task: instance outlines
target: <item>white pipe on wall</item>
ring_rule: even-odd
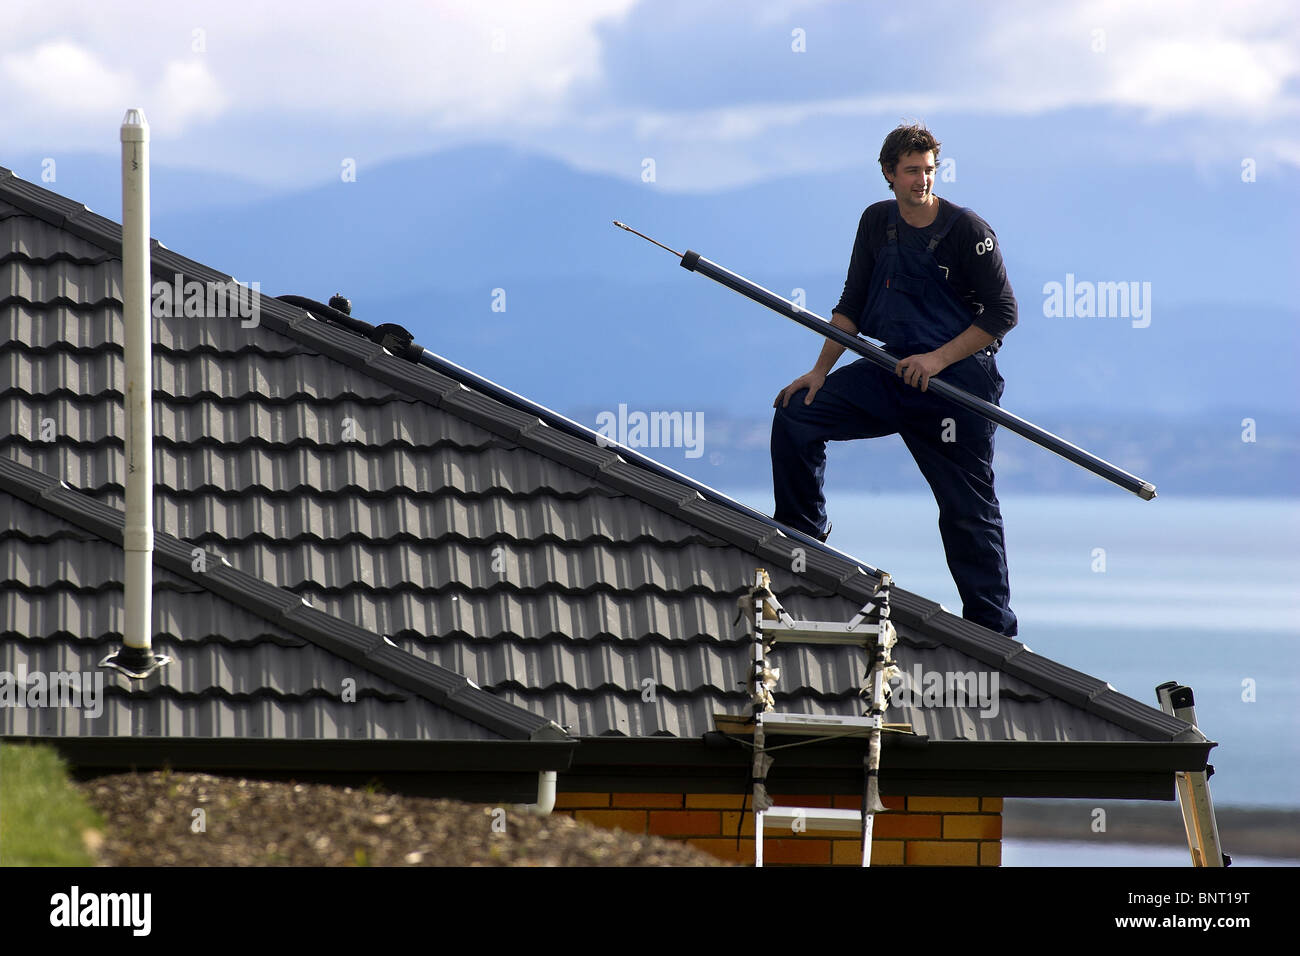
[[[522,811],[541,816],[549,815],[554,808],[556,800],[557,778],[557,771],[540,771],[538,775],[538,798],[536,803],[518,806]]]
[[[149,244],[150,216],[149,127],[142,109],[128,109],[120,129],[122,172],[122,251],[124,342],[126,366],[125,407],[126,434],[125,603],[124,655],[140,661],[151,654],[152,617],[153,483],[151,324],[149,298],[151,279]]]

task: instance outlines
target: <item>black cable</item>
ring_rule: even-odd
[[[744,792],[742,799],[742,803],[736,836],[736,847],[739,851],[741,844],[741,838],[743,830],[743,825],[749,793],[753,788],[756,782],[756,778],[752,774],[752,768],[747,778],[749,786],[749,789]],[[756,813],[755,814],[755,823],[756,829],[758,823]]]

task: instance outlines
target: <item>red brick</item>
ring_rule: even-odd
[[[830,808],[833,804],[833,797],[824,795],[808,795],[772,794],[771,798],[774,804],[780,806]]]
[[[717,811],[681,811],[649,811],[649,833],[666,836],[718,836],[722,834],[721,823],[721,813]]]
[[[718,858],[732,862],[752,865],[754,861],[754,841],[750,839],[742,839],[738,849],[736,839],[700,838],[688,838],[684,841]]]
[[[825,865],[830,863],[831,841],[822,839],[792,838],[772,839],[764,838],[764,863],[796,863]]]
[[[980,804],[980,797],[916,797],[908,796],[907,801],[907,810],[912,811],[928,811],[949,813],[972,812],[979,812]]]
[[[605,829],[620,829],[633,833],[646,833],[646,811],[634,810],[577,810],[576,819],[582,822],[586,822]]]
[[[881,813],[874,816],[873,837],[890,838],[930,838],[939,839],[942,835],[942,816],[937,814],[893,813]]]
[[[983,842],[980,844],[979,859],[979,865],[984,866],[1001,866],[1001,842]]]
[[[900,841],[881,841],[872,839],[871,866],[902,865],[904,860],[904,843]],[[861,866],[860,842],[856,840],[833,840],[832,861],[836,865]]]
[[[832,845],[832,861],[833,865],[852,866],[861,866],[860,840],[833,840]],[[873,856],[876,846],[873,842]]]
[[[595,808],[605,808],[610,806],[610,793],[571,792],[573,793],[557,793],[555,808],[572,809]]]
[[[981,810],[985,812],[1001,812],[1003,808],[1003,798],[994,798],[986,797],[981,799]]]
[[[689,794],[685,794],[685,808],[690,809],[733,809],[738,810],[743,806],[752,806],[752,800],[749,795],[729,794]]]
[[[683,807],[683,793],[614,793],[612,797],[612,806],[627,808],[672,808],[679,809]]]
[[[941,842],[923,841],[909,841],[906,845],[906,864],[911,865],[928,865],[973,866],[978,864],[978,844],[974,842],[965,842],[945,841]]]
[[[871,862],[873,866],[884,865],[900,866],[904,865],[905,845],[904,841],[892,841],[888,840],[880,841],[873,839]]]
[[[1002,833],[1002,819],[1000,814],[964,815],[949,815],[943,817],[943,835],[944,840],[959,839],[1000,840]]]
[[[740,811],[722,812],[722,834],[734,837],[741,817]],[[749,837],[754,836],[754,816],[752,812],[745,811],[743,826],[741,830],[742,835]]]
[[[833,798],[833,807],[843,809],[860,809],[862,800],[861,794],[854,795],[838,795]],[[895,810],[902,811],[906,809],[906,798],[902,796],[881,796],[881,802],[889,810]]]

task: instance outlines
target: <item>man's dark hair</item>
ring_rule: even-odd
[[[921,152],[932,151],[937,164],[941,144],[923,124],[901,125],[895,129],[885,138],[879,157],[882,170],[882,174],[895,172],[896,166],[902,156],[910,152]],[[889,182],[888,174],[885,181]]]

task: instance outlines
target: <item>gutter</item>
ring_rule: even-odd
[[[1213,741],[1099,741],[1095,742],[1037,741],[933,741],[927,737],[885,737],[879,784],[883,795],[1091,798],[1173,800],[1176,773],[1204,769]],[[749,750],[717,732],[695,739],[585,737],[565,775],[566,790],[583,793],[617,790],[646,792],[749,793]],[[832,795],[860,792],[862,782],[862,742],[818,741],[784,751],[768,774],[772,790],[785,793]]]

